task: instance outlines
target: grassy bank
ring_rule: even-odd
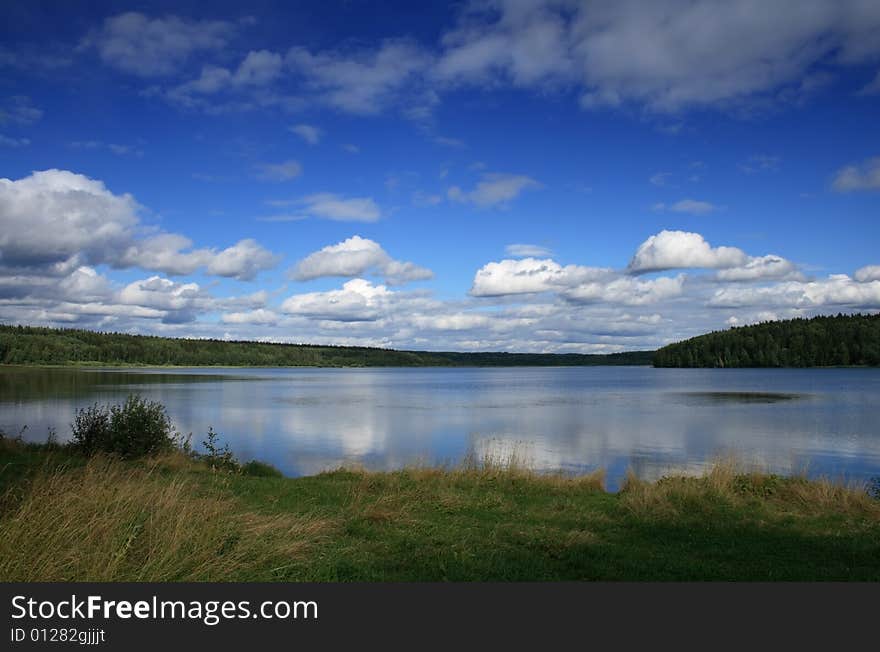
[[[880,501],[859,490],[821,481],[742,473],[731,464],[720,464],[704,478],[673,477],[650,484],[630,478],[620,493],[604,492],[601,474],[578,478],[539,475],[497,465],[473,465],[456,469],[413,469],[391,473],[341,470],[305,478],[260,477],[219,471],[179,453],[125,462],[99,456],[87,459],[63,448],[29,446],[6,439],[0,449],[0,580],[200,581],[579,580],[880,580]]]

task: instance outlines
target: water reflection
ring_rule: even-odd
[[[854,369],[800,370],[689,370],[614,368],[426,369],[240,369],[140,370],[0,369],[0,428],[13,433],[27,423],[26,437],[43,440],[50,426],[64,436],[77,408],[95,402],[120,402],[131,391],[164,403],[181,433],[192,433],[196,445],[212,425],[241,459],[257,458],[271,462],[290,475],[311,474],[343,464],[358,464],[375,469],[392,469],[411,464],[456,464],[468,455],[504,457],[514,451],[534,468],[579,473],[605,467],[612,490],[629,469],[649,480],[674,471],[702,472],[717,456],[733,452],[745,461],[774,472],[788,473],[806,468],[810,474],[846,475],[860,480],[880,474],[880,370]]]

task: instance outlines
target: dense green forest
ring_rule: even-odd
[[[233,366],[565,366],[592,365],[650,365],[652,352],[646,351],[598,355],[576,354],[541,354],[496,352],[474,353],[407,351],[361,347],[351,347],[171,338],[80,330],[0,325],[0,364],[40,364],[167,365],[190,366],[210,365]]]
[[[655,367],[799,367],[853,365],[880,366],[880,315],[839,315],[769,322],[710,333],[666,346],[655,352],[653,362]]]

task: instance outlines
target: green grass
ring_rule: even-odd
[[[175,454],[148,461],[122,462],[99,458],[87,461],[63,450],[52,452],[7,441],[0,449],[0,491],[4,492],[0,517],[0,580],[434,581],[538,580],[880,580],[880,500],[870,498],[863,489],[843,487],[829,482],[746,473],[725,462],[703,478],[676,477],[649,484],[630,477],[617,495],[603,491],[601,474],[579,478],[540,475],[502,465],[472,465],[454,469],[410,469],[387,474],[344,469],[297,479],[219,472]]]

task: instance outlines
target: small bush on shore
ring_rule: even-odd
[[[164,406],[160,402],[150,401],[136,395],[130,395],[123,405],[103,406],[96,404],[78,411],[72,426],[72,445],[88,456],[101,452],[129,459],[168,452],[178,446],[178,439]]]

